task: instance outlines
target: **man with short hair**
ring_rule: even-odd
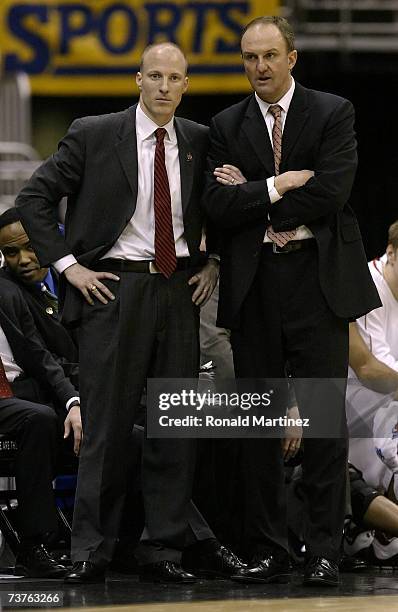
[[[369,276],[360,233],[354,214],[348,202],[357,164],[353,106],[341,97],[308,89],[295,82],[291,74],[297,59],[292,28],[283,17],[266,16],[255,19],[245,27],[241,40],[243,64],[254,93],[213,118],[210,131],[209,174],[203,201],[205,211],[222,232],[218,325],[232,329],[231,340],[237,377],[256,380],[258,385],[271,378],[282,381],[273,405],[283,414],[287,390],[283,380],[288,371],[295,379],[295,390],[301,416],[305,418],[310,408],[316,422],[334,414],[337,432],[333,438],[320,439],[314,430],[305,442],[304,473],[307,501],[305,584],[338,585],[338,567],[344,512],[347,442],[338,425],[344,429],[344,395],[333,381],[346,379],[348,352],[348,321],[380,305],[377,292]],[[241,440],[243,468],[247,478],[245,544],[252,564],[232,577],[248,583],[287,580],[289,575],[283,463],[279,438]],[[325,411],[325,400],[334,408]]]
[[[68,437],[73,430],[75,454],[79,452],[81,433],[80,406],[77,392],[58,364],[44,346],[36,331],[33,319],[19,290],[13,283],[1,278],[0,283],[0,433],[15,435],[18,447],[15,464],[15,473],[18,503],[18,521],[21,544],[16,560],[15,573],[38,578],[53,578],[63,576],[67,570],[46,550],[50,537],[57,533],[57,518],[52,481],[56,474],[56,462],[60,436],[58,416],[50,403],[57,401],[59,409],[63,411],[64,437]]]
[[[18,210],[14,207],[5,211],[0,217],[0,250],[4,258],[4,267],[0,269],[0,278],[4,277],[18,286],[34,319],[36,329],[40,335],[46,347],[52,354],[56,361],[62,366],[66,375],[78,389],[78,350],[77,345],[72,335],[61,323],[58,312],[58,275],[53,269],[41,266],[21,222]]]
[[[125,490],[127,448],[135,414],[147,377],[195,378],[199,370],[198,328],[199,308],[210,296],[218,277],[218,261],[200,253],[203,217],[199,204],[208,142],[208,128],[173,115],[188,85],[186,58],[176,44],[162,43],[149,46],[143,53],[140,70],[135,78],[140,92],[139,103],[124,111],[98,117],[88,117],[74,121],[55,154],[38,169],[16,199],[22,219],[42,266],[53,263],[60,274],[65,296],[63,303],[63,320],[79,326],[80,383],[84,437],[80,461],[72,536],[72,557],[75,563],[67,582],[93,582],[103,580],[106,567],[112,557]],[[138,551],[141,580],[182,583],[195,581],[195,577],[181,567],[182,550],[195,540],[208,541],[197,555],[217,572],[229,574],[242,564],[217,544],[204,520],[191,521],[191,496],[195,457],[195,443],[188,439],[145,439],[143,449],[143,485],[146,525]],[[68,198],[64,237],[57,231],[57,202],[65,194]],[[189,568],[196,569],[191,555]]]

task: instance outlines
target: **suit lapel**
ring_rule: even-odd
[[[246,135],[250,143],[261,163],[264,167],[268,175],[271,176],[275,173],[273,151],[267,128],[262,114],[253,94],[250,100],[247,109],[242,125],[242,129]]]
[[[116,151],[119,157],[123,169],[130,186],[132,193],[132,206],[135,208],[137,196],[138,182],[138,170],[137,151],[135,122],[137,105],[125,110],[125,117],[118,131],[118,137],[119,141],[116,145]],[[128,217],[131,218],[132,214]]]
[[[185,212],[189,203],[191,194],[193,181],[195,160],[195,151],[193,147],[186,128],[179,119],[177,116],[175,119],[175,126],[176,130],[179,153],[180,171],[181,191],[182,204],[183,212]]]
[[[296,82],[295,89],[287,115],[282,138],[282,168],[284,168],[288,159],[288,157],[300,135],[308,119],[309,115],[307,96],[306,90]]]

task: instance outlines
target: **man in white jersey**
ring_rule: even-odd
[[[350,374],[347,390],[347,416],[350,435],[349,454],[349,461],[363,473],[364,480],[374,488],[397,495],[398,478],[396,476],[398,469],[397,442],[398,438],[398,403],[394,391],[382,370],[377,378],[377,385],[365,380],[360,376],[354,363],[351,348],[352,339],[350,334]],[[387,249],[383,256],[370,262],[369,269],[382,301],[382,307],[374,310],[357,320],[357,328],[372,355],[393,371],[398,373],[398,220],[389,227]]]

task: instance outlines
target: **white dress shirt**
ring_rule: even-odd
[[[1,326],[0,327],[0,354],[4,367],[7,379],[10,383],[14,381],[16,377],[22,373],[22,370],[15,361],[12,351],[6,336]]]
[[[295,88],[295,82],[292,76],[291,79],[292,83],[289,89],[279,101],[272,104],[270,104],[264,101],[255,93],[255,97],[266,124],[272,146],[273,146],[272,133],[275,120],[274,116],[269,111],[270,106],[277,104],[281,107],[281,114],[282,134],[283,132],[287,115],[294,92]],[[267,178],[267,185],[269,197],[272,204],[277,202],[284,196],[280,196],[275,187],[275,176]],[[312,233],[306,226],[303,225],[296,228],[296,232],[295,241],[314,237]],[[266,233],[264,237],[264,242],[272,242]]]
[[[155,234],[154,195],[154,159],[156,143],[155,131],[160,127],[146,115],[138,103],[136,114],[136,125],[138,172],[138,187],[136,208],[133,216],[117,241],[104,258],[116,258],[132,260],[153,260],[155,256],[154,242]],[[162,126],[167,132],[164,139],[165,149],[165,160],[170,189],[173,229],[177,258],[189,256],[188,246],[184,237],[184,230],[181,191],[180,166],[179,162],[177,137],[173,117],[166,125]]]
[[[15,361],[13,353],[6,336],[0,324],[0,354],[3,364],[7,380],[11,383],[19,376],[24,372],[18,365]],[[68,411],[72,402],[76,401],[80,401],[78,396],[74,396],[69,399],[66,404],[66,410]]]

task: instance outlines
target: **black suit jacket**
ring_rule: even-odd
[[[239,326],[239,311],[256,273],[266,227],[271,222],[276,231],[290,230],[305,224],[314,234],[319,254],[319,279],[323,293],[330,307],[338,316],[353,319],[381,305],[375,286],[369,273],[359,228],[354,214],[348,203],[357,165],[357,158],[354,128],[354,110],[350,102],[338,96],[304,88],[296,82],[295,90],[287,116],[283,134],[280,173],[290,170],[310,169],[315,171],[315,176],[304,186],[286,193],[281,200],[271,205],[265,180],[275,174],[273,151],[266,125],[254,95],[214,116],[210,131],[209,169],[203,203],[204,209],[221,230],[222,236],[218,325],[231,328]],[[214,178],[212,173],[215,167],[228,162],[240,168],[248,182],[237,186],[222,186]]]
[[[33,318],[36,329],[42,340],[44,345],[51,353],[54,358],[62,367],[66,376],[70,378],[75,386],[78,387],[78,351],[77,344],[72,336],[71,330],[67,330],[60,320],[58,314],[55,310],[49,310],[49,305],[42,291],[36,285],[26,284],[19,280],[17,276],[13,274],[5,267],[0,270],[0,279],[4,278],[13,283],[18,287],[22,294]]]
[[[138,172],[135,121],[136,105],[118,113],[76,119],[59,145],[58,151],[40,166],[17,197],[16,204],[20,209],[23,223],[42,266],[46,266],[72,252],[80,263],[89,267],[94,265],[114,244],[134,214],[138,187]],[[175,117],[179,152],[184,228],[189,251],[194,265],[201,263],[202,259],[199,249],[203,222],[200,199],[203,190],[205,161],[208,145],[208,128],[188,120]],[[81,293],[65,282],[65,294],[59,295],[63,302],[63,319],[67,324],[79,321],[82,300]],[[57,225],[57,210],[59,199],[64,196],[69,196],[65,224],[65,238],[59,233]]]
[[[25,377],[30,377],[37,381],[39,385],[64,407],[69,399],[79,394],[65,375],[63,370],[44,346],[36,331],[33,319],[20,291],[13,283],[1,278],[0,283],[0,325],[10,345],[15,361],[23,370]]]

